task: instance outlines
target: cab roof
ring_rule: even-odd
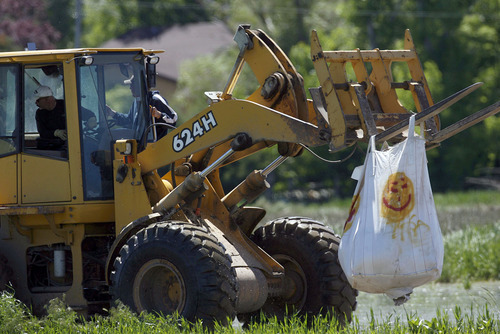
[[[162,50],[153,50],[141,48],[75,48],[73,49],[64,49],[42,50],[30,50],[6,52],[0,52],[0,62],[3,63],[7,62],[8,63],[21,61],[21,59],[29,58],[33,58],[38,61],[43,60],[67,60],[72,58],[76,55],[87,55],[96,54],[102,52],[136,52],[148,55],[165,52]]]

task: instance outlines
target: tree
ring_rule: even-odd
[[[139,27],[150,27],[165,28],[177,24],[183,24],[191,22],[197,22],[209,20],[206,11],[199,0],[176,0],[172,1],[158,0],[143,1],[139,0],[126,0],[122,1],[104,0],[98,1],[86,1],[84,7],[84,34],[82,40],[82,45],[92,47],[96,47],[108,40],[119,36]]]
[[[245,23],[251,24],[253,29],[262,29],[274,38],[285,52],[288,52],[294,44],[301,41],[305,42],[309,40],[309,34],[307,24],[307,16],[315,1],[303,0],[277,0],[273,1],[263,0],[245,1],[247,0],[216,0],[212,1],[204,1],[213,16],[224,21],[231,27],[236,27],[240,24]]]
[[[61,35],[50,23],[47,19],[47,15],[46,11],[47,5],[44,0],[2,0],[0,3],[0,50],[7,51],[24,48],[28,42],[35,42],[38,49],[50,49],[55,47],[55,44]]]
[[[363,28],[364,32],[356,36],[359,43],[375,47],[388,48],[396,46],[399,37],[406,28],[410,28],[414,40],[427,77],[436,76],[437,81],[428,80],[435,102],[477,81],[481,81],[486,84],[477,92],[456,104],[440,115],[442,126],[447,126],[464,117],[498,100],[499,72],[500,60],[499,56],[500,4],[497,0],[452,0],[447,2],[416,0],[412,1],[384,0],[375,2],[348,0],[353,9],[349,12],[348,21],[355,25]],[[475,174],[482,166],[498,166],[500,153],[496,142],[491,141],[495,133],[495,124],[499,123],[498,118],[494,117],[444,142],[440,148],[428,152],[429,166],[434,189],[440,191],[463,188],[465,177]],[[431,60],[435,65],[430,68]]]
[[[483,82],[481,89],[443,115],[443,122],[449,124],[478,110],[497,101],[499,97],[498,90],[500,83],[500,46],[500,3],[496,1],[479,1],[469,1],[469,13],[463,16],[458,27],[448,54],[448,59],[443,61],[443,77],[446,78],[447,86],[457,90],[473,82]],[[500,122],[498,116],[488,119],[463,133],[456,136],[443,146],[440,156],[436,162],[445,168],[439,169],[432,169],[436,179],[443,183],[443,189],[462,188],[466,176],[478,176],[484,167],[500,167],[500,149],[498,143]]]
[[[58,48],[70,48],[75,47],[75,42],[74,37],[76,13],[75,4],[75,0],[47,0],[47,17],[52,26],[58,31],[62,32],[56,44]]]

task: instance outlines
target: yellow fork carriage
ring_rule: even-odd
[[[434,103],[410,31],[405,30],[404,50],[379,50],[323,51],[317,34],[314,30],[311,35],[311,55],[321,86],[310,90],[317,111],[324,115],[331,129],[331,138],[330,147],[332,151],[338,151],[354,143],[360,139],[367,139],[375,134],[377,141],[393,140],[397,141],[402,139],[401,132],[406,130],[411,112],[400,103],[397,90],[405,90],[411,92],[417,113],[416,121],[424,124],[425,136],[428,148],[436,147],[442,141],[499,112],[500,102],[496,103],[463,119],[440,131],[439,113],[480,87],[483,83],[476,83],[435,104]],[[406,81],[394,82],[392,70],[395,63],[406,65],[406,72],[410,76]],[[349,80],[348,71],[353,71],[356,80]]]

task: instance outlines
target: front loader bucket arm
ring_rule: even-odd
[[[261,30],[252,30],[247,26],[240,25],[236,33],[234,39],[238,44],[240,52],[224,90],[220,95],[220,101],[232,99],[233,89],[237,84],[243,65],[248,64],[259,84],[258,88],[246,99],[304,121],[308,121],[309,111],[302,77],[296,70],[286,55],[272,39]],[[302,148],[294,143],[279,143],[279,150],[282,155],[297,155]]]
[[[224,90],[221,95],[221,100],[233,99],[232,94],[234,88],[237,84],[243,64],[249,65],[260,86],[246,99],[276,110],[291,116],[307,121],[309,113],[308,110],[305,91],[302,77],[296,70],[286,55],[272,39],[260,30],[252,30],[245,26],[240,26],[237,31],[234,39],[238,44],[240,52]]]
[[[266,142],[302,143],[309,146],[325,145],[328,141],[322,140],[317,126],[248,100],[225,100],[210,106],[193,118],[174,130],[157,142],[149,144],[145,150],[138,154],[138,160],[141,165],[142,173],[146,174],[158,168],[208,148],[224,144],[232,139],[239,133],[245,133],[252,139],[253,143]],[[216,160],[217,156],[210,160]]]
[[[256,144],[242,152],[238,152],[231,159],[235,160],[259,150],[277,143],[280,154],[286,156],[297,156],[303,148],[298,143],[320,145],[326,143],[319,138],[316,127],[308,122],[309,116],[309,105],[307,100],[302,78],[286,55],[272,39],[260,30],[252,30],[243,25],[238,28],[234,38],[240,50],[223,92],[210,93],[212,100],[211,106],[157,142],[149,145],[146,150],[139,155],[144,173],[157,169],[181,158],[195,154],[190,160],[197,161],[204,159],[208,148],[216,147],[212,154],[211,161],[215,161],[228,146],[229,142],[237,132],[248,132]],[[233,91],[237,84],[244,64],[250,67],[260,86],[244,100],[238,100],[233,97]],[[271,109],[281,115],[276,118],[292,124],[307,124],[311,131],[298,131],[292,136],[287,135],[289,129],[284,129],[281,121],[273,125],[267,115]],[[250,128],[262,121],[262,133],[253,138]],[[237,108],[249,108],[248,112],[240,109],[226,112],[231,105],[245,106]],[[253,103],[233,103],[234,101],[244,101]],[[219,109],[224,110],[224,116],[219,113]],[[212,122],[218,123],[215,130]]]

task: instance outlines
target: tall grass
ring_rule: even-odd
[[[437,207],[463,206],[486,205],[484,206],[493,205],[500,206],[500,191],[484,190],[473,190],[475,191],[458,192],[436,193],[434,196],[435,203]]]
[[[445,252],[443,269],[440,282],[463,282],[466,288],[470,286],[471,281],[488,280],[500,280],[500,222],[495,224],[477,225],[472,225],[460,230],[445,235],[444,242]]]
[[[370,322],[361,325],[359,321],[355,316],[351,324],[342,327],[333,319],[326,317],[318,317],[308,321],[292,316],[284,321],[271,318],[266,321],[252,324],[244,328],[238,325],[224,327],[217,324],[213,330],[206,329],[201,323],[191,324],[175,316],[162,317],[152,314],[135,315],[127,308],[122,305],[112,308],[108,317],[97,316],[89,320],[85,320],[77,315],[73,310],[66,308],[63,300],[53,300],[48,307],[48,315],[42,318],[33,317],[23,304],[18,302],[10,292],[5,292],[0,295],[0,333],[4,334],[29,333],[51,334],[62,333],[87,333],[91,334],[110,333],[152,334],[157,333],[289,333],[297,334],[304,333],[395,333],[399,334],[408,333],[496,333],[500,332],[500,322],[498,310],[492,313],[486,305],[482,311],[463,312],[461,308],[456,307],[451,314],[437,311],[436,316],[429,320],[420,319],[417,314],[408,314],[404,317],[390,316],[383,320],[377,320],[372,310]]]

